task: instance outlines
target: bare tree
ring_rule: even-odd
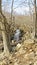
[[[3,15],[2,10],[2,0],[0,0],[0,19],[2,32],[3,39],[4,49],[4,53],[8,55],[11,49],[10,43],[9,40],[9,30],[10,30],[8,25],[6,17]]]
[[[13,29],[15,24],[14,20],[15,18],[13,14],[13,8],[14,0],[12,0],[11,11],[11,16],[10,20],[11,22],[11,26],[10,27],[14,26],[13,27]]]
[[[36,4],[36,0],[34,0],[35,12],[35,37],[37,37],[37,9]]]

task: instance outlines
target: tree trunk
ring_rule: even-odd
[[[36,4],[36,0],[34,0],[35,6],[35,38],[37,38],[37,11],[36,8],[37,10]]]
[[[7,34],[5,30],[5,26],[1,23],[1,29],[4,29],[4,31],[2,31],[3,41],[4,47],[4,51],[5,53],[9,53],[9,47],[10,49],[9,44],[9,42]]]
[[[2,0],[0,0],[0,13],[2,9],[1,8],[1,4]]]
[[[2,33],[3,38],[4,50],[5,54],[7,54],[8,55],[10,51],[11,48],[9,40],[9,36],[7,35],[6,28],[5,24],[7,23],[3,24],[2,22],[7,22],[6,18],[3,14],[2,12],[2,8],[1,4],[2,4],[1,0],[0,1],[0,15],[1,19],[0,17],[1,25],[1,29],[3,30]]]
[[[37,39],[37,11],[36,13],[36,17],[35,28],[35,36]]]

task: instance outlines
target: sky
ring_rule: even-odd
[[[25,3],[21,3],[25,1],[28,1],[28,0],[14,0],[13,11],[14,11],[14,13],[16,12],[17,14],[28,14],[29,13],[29,6],[27,5],[27,3],[25,4]],[[12,4],[12,0],[2,0],[2,5],[3,7],[2,8],[4,10],[8,12],[11,12],[11,4]],[[31,5],[33,10],[33,5]],[[34,1],[32,0],[32,2]],[[30,1],[30,0],[29,0]],[[37,0],[36,0],[37,1]],[[8,2],[7,1],[8,1]],[[7,2],[7,3],[6,2]],[[5,7],[6,6],[6,7]]]

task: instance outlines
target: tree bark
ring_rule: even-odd
[[[6,31],[2,31],[3,41],[4,46],[4,50],[5,54],[9,54],[9,53],[11,49],[10,43],[9,40],[9,35],[7,34],[6,27],[5,23],[6,24],[5,22],[7,22],[6,18],[3,14],[2,12],[2,8],[1,3],[2,5],[2,0],[0,0],[0,15],[1,19],[0,17],[1,25],[1,29],[5,30]],[[5,24],[2,23],[3,21],[4,23]]]
[[[34,0],[35,10],[35,38],[37,38],[37,11],[36,8],[37,10],[36,4],[36,0]]]
[[[1,4],[2,0],[0,0],[0,13],[2,9],[1,8]]]

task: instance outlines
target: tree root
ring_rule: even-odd
[[[4,52],[3,51],[0,55],[0,61],[6,58],[9,58],[10,54],[11,53],[8,54]]]

